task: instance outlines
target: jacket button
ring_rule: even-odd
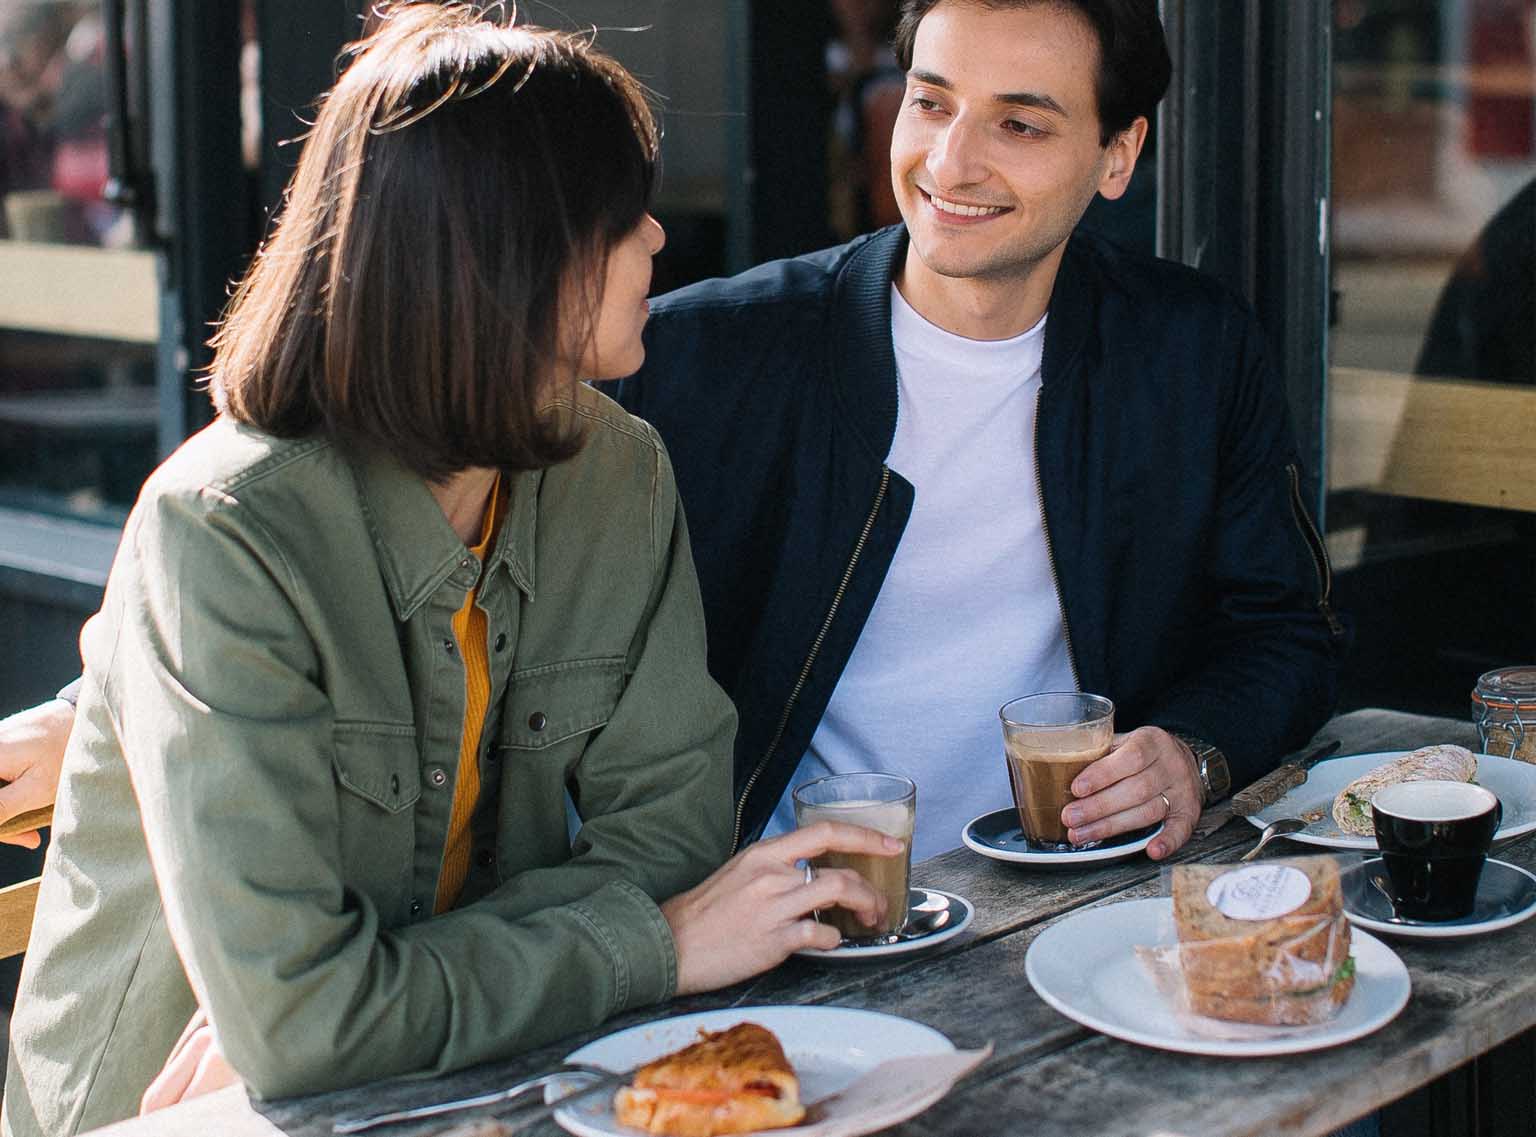
[[[429,780],[432,786],[436,788],[440,788],[445,785],[447,778],[446,772],[440,767],[433,767],[429,772]]]
[[[482,868],[490,868],[494,863],[494,851],[488,848],[485,848],[478,851],[475,858],[478,866]]]
[[[494,647],[495,651],[499,653],[505,650],[507,642],[507,637],[504,633],[500,633],[496,638]]]
[[[413,916],[419,915],[422,910],[422,904],[420,900],[412,899],[410,906],[410,914]]]
[[[442,641],[442,645],[446,653],[453,654],[455,650],[455,644],[452,638],[446,638]]]
[[[542,712],[535,712],[528,718],[528,725],[531,730],[537,732],[544,730],[547,725],[547,716]]]
[[[399,775],[391,775],[390,784],[391,795],[398,796],[400,790],[400,784]]]

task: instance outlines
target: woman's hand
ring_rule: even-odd
[[[685,995],[729,985],[776,966],[797,949],[808,948],[834,949],[841,940],[838,931],[811,918],[813,910],[835,907],[850,909],[863,924],[876,925],[885,917],[885,899],[855,872],[843,869],[818,869],[811,881],[796,863],[832,852],[894,856],[904,853],[907,843],[869,829],[844,824],[823,822],[757,843],[739,853],[698,886],[660,905],[675,938],[678,971],[677,995]]]
[[[147,1114],[197,1096],[234,1084],[240,1078],[226,1063],[218,1038],[203,1009],[199,1007],[180,1037],[165,1065],[146,1090],[141,1100],[140,1115]]]
[[[9,783],[0,788],[0,822],[30,810],[51,806],[55,801],[65,747],[74,720],[75,708],[65,700],[55,699],[0,720],[0,778]],[[40,832],[33,830],[0,838],[5,843],[36,849],[40,843]]]

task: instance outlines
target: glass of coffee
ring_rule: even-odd
[[[887,856],[830,852],[812,860],[813,867],[852,869],[885,897],[887,907],[885,921],[878,926],[863,925],[850,910],[835,908],[819,911],[818,918],[836,928],[847,941],[887,935],[900,930],[907,923],[912,833],[915,819],[916,786],[910,779],[897,775],[877,773],[852,773],[827,776],[804,784],[794,791],[793,798],[797,826],[803,827],[826,820],[868,828],[905,841],[905,851],[899,855]]]
[[[1047,692],[1016,698],[1000,708],[1009,777],[1022,831],[1029,842],[1046,850],[1063,851],[1094,845],[1073,846],[1061,818],[1063,807],[1076,796],[1069,789],[1080,772],[1109,751],[1114,729],[1114,705],[1107,697],[1077,692]]]
[[[1432,780],[1397,783],[1375,793],[1371,803],[1377,840],[1386,870],[1394,910],[1400,918],[1423,921],[1442,921],[1464,918],[1474,911],[1480,875],[1503,812],[1498,798],[1487,789],[1470,783]]]

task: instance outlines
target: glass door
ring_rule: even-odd
[[[1340,576],[1342,605],[1355,612],[1359,628],[1353,699],[1466,715],[1466,694],[1482,669],[1536,660],[1536,320],[1536,0],[1338,0],[1334,3],[1332,260],[1335,290],[1329,380],[1329,544]]]

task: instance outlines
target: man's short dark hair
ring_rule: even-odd
[[[657,153],[657,130],[641,86],[582,37],[491,21],[470,5],[415,2],[385,8],[321,107],[292,180],[281,220],[240,286],[214,342],[211,387],[217,406],[233,418],[282,437],[324,434],[340,442],[385,450],[429,481],[472,467],[525,469],[545,467],[576,454],[582,439],[573,417],[550,409],[562,393],[556,384],[593,335],[607,253],[640,222],[649,206]]]
[[[1151,119],[1168,86],[1171,74],[1171,62],[1156,0],[903,0],[895,40],[896,57],[903,71],[911,68],[914,41],[920,21],[941,2],[970,3],[996,10],[1047,5],[1077,10],[1096,31],[1100,52],[1100,64],[1096,87],[1102,144],[1106,144],[1140,117]]]

